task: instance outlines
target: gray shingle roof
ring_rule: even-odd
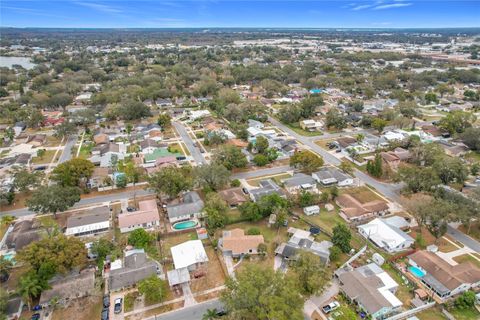
[[[144,279],[152,275],[156,274],[156,265],[154,261],[147,260],[145,253],[135,253],[125,257],[124,266],[123,268],[112,270],[110,271],[109,286],[111,290],[116,290],[131,286]]]
[[[292,187],[299,186],[307,184],[315,185],[316,183],[314,179],[310,176],[302,173],[296,173],[298,174],[294,174],[291,178],[284,179],[283,182],[287,187]]]
[[[200,213],[203,209],[204,203],[196,192],[192,191],[185,194],[183,198],[183,202],[178,204],[170,205],[167,206],[167,213],[169,218],[175,218],[181,216],[195,214]]]

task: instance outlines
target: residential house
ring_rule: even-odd
[[[258,246],[264,243],[264,239],[263,235],[245,235],[244,230],[237,228],[232,230],[223,231],[223,235],[219,242],[219,246],[222,250],[224,255],[229,255],[236,258],[249,254],[248,255],[258,254]]]
[[[390,224],[388,219],[377,218],[365,224],[357,227],[360,234],[371,241],[380,248],[381,248],[390,253],[394,253],[408,249],[412,246],[415,241],[414,239],[395,225],[394,224]]]
[[[264,128],[264,124],[261,122],[256,120],[250,119],[248,121],[248,127],[252,127],[260,130]]]
[[[457,157],[464,156],[469,150],[469,148],[465,145],[461,143],[459,143],[455,144],[443,141],[438,141],[438,145],[444,150],[446,154],[453,157]]]
[[[57,276],[49,282],[49,288],[41,293],[40,299],[38,304],[42,306],[48,306],[50,302],[55,299],[56,302],[63,305],[70,301],[77,299],[94,295],[96,293],[95,284],[95,270],[91,268],[81,271],[80,273],[76,273],[65,276]]]
[[[157,204],[155,199],[151,199],[149,200],[143,200],[138,203],[138,210],[130,212],[125,212],[118,215],[118,223],[121,233],[129,232],[140,228],[147,229],[151,229],[159,225],[160,219]]]
[[[121,260],[118,268],[113,262],[109,275],[109,289],[112,291],[120,290],[134,285],[144,279],[157,274],[157,264],[153,261],[148,259],[142,248],[125,252],[125,256],[123,260],[123,266]]]
[[[315,193],[319,193],[316,182],[312,176],[301,173],[295,173],[292,177],[282,180],[282,182],[287,191],[292,194],[296,194],[302,191],[306,191]]]
[[[109,135],[108,135],[104,133],[99,133],[95,135],[94,134],[93,141],[94,141],[96,145],[108,144],[110,141]]]
[[[109,178],[110,170],[108,167],[95,167],[91,177],[89,178],[88,185],[91,188],[97,188],[103,186],[105,181],[108,176]]]
[[[389,315],[399,310],[403,304],[395,295],[398,285],[392,277],[382,269],[376,263],[373,263],[348,271],[341,269],[336,272],[340,285],[340,290],[348,299],[356,304],[374,319],[383,319]]]
[[[305,120],[301,120],[300,122],[300,126],[303,130],[312,132],[317,131],[319,131],[324,127],[324,123],[322,121],[318,121],[311,119],[307,119]]]
[[[350,146],[356,145],[357,141],[355,138],[346,136],[348,137],[341,137],[336,140],[337,143],[340,148],[344,149]]]
[[[342,194],[335,199],[338,206],[340,206],[340,216],[348,222],[358,222],[374,216],[382,216],[388,213],[388,205],[385,201],[381,200],[374,200],[364,203],[362,203],[349,194]]]
[[[286,193],[271,179],[267,179],[269,180],[261,180],[259,183],[260,187],[256,189],[250,190],[249,192],[251,200],[255,202],[257,201],[264,196],[269,195],[275,193],[284,198],[286,198]]]
[[[391,151],[385,152],[381,152],[380,155],[384,164],[393,170],[396,171],[401,162],[403,162],[408,161],[411,157],[411,155],[409,151],[405,149],[398,147]]]
[[[113,162],[114,157],[117,161],[125,158],[127,152],[125,144],[107,143],[109,144],[102,144],[97,146],[92,149],[92,156],[89,160],[96,165],[103,167],[110,167]]]
[[[16,138],[17,137],[26,129],[27,125],[23,122],[16,122],[14,126],[13,125],[13,130]]]
[[[201,240],[190,240],[170,248],[175,269],[179,269],[186,268],[190,271],[194,271],[209,260],[204,248]]]
[[[441,299],[444,300],[468,290],[480,287],[480,268],[470,261],[460,263],[456,265],[452,265],[443,259],[435,253],[427,251],[418,251],[407,257],[410,265],[408,270],[423,283],[428,291],[432,292]]]
[[[308,206],[304,208],[303,209],[304,214],[308,216],[321,213],[320,212],[320,207],[318,205],[314,205],[312,206]]]
[[[151,139],[146,139],[142,141],[139,144],[141,151],[144,154],[151,154],[155,152],[155,150],[161,147],[164,148],[168,146],[169,145],[164,144],[160,144],[158,141]]]
[[[236,207],[246,202],[247,202],[247,198],[245,194],[240,187],[236,188],[231,188],[223,190],[218,192],[218,195],[231,207]]]
[[[344,187],[353,185],[353,178],[349,175],[344,173],[336,167],[332,167],[328,166],[329,167],[322,167],[319,171],[312,173],[313,179],[324,186],[337,185],[340,187]]]
[[[23,220],[14,223],[12,231],[8,234],[4,244],[7,250],[19,251],[31,243],[40,240],[42,234],[42,230],[39,226],[38,221],[32,220]]]
[[[43,145],[47,140],[47,136],[44,134],[37,134],[33,135],[30,135],[25,143],[30,144],[35,147],[39,147]]]
[[[205,109],[206,110],[193,110],[187,111],[188,117],[191,122],[204,117],[209,116],[211,115],[210,111]]]
[[[156,100],[155,103],[158,107],[160,107],[164,108],[173,106],[173,103],[171,99],[165,98],[160,98]]]
[[[288,233],[292,235],[287,243],[283,243],[278,246],[275,251],[275,255],[281,257],[287,261],[295,261],[298,257],[299,252],[303,250],[314,254],[320,257],[321,261],[326,264],[330,263],[329,262],[330,253],[329,249],[334,245],[329,241],[315,242],[309,231],[293,228],[289,228]]]
[[[111,223],[111,212],[109,206],[105,206],[91,209],[84,213],[71,215],[67,220],[66,225],[66,229],[65,234],[67,235],[78,236],[95,235],[106,232],[110,229]]]
[[[197,192],[192,191],[184,194],[182,202],[177,204],[171,204],[167,205],[167,214],[170,222],[173,223],[178,221],[190,219],[194,218],[198,218],[201,214],[204,206],[204,203],[199,196]]]
[[[174,156],[177,160],[178,159],[184,158],[184,155],[178,152],[173,153],[169,151],[168,152],[168,148],[156,148],[150,153],[144,153],[144,160],[146,164],[152,164],[156,163],[157,160],[166,157],[170,157]]]

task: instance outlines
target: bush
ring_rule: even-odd
[[[247,235],[260,235],[261,233],[259,229],[255,227],[251,227],[253,228],[249,228],[247,231]]]
[[[257,154],[253,159],[254,164],[261,167],[267,165],[269,162],[269,158],[262,154]]]
[[[476,300],[475,293],[472,291],[464,291],[455,301],[455,306],[460,309],[466,309],[473,308]]]
[[[342,251],[338,246],[332,246],[330,249],[330,260],[333,261],[337,261],[339,258]]]
[[[239,187],[241,184],[239,180],[240,179],[235,179],[233,180],[232,180],[230,184],[232,188],[233,187]]]

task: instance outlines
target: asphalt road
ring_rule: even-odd
[[[208,300],[208,301],[191,306],[174,311],[165,313],[161,315],[148,318],[146,320],[201,320],[205,312],[209,309],[214,309],[214,308],[218,310],[222,308],[222,303],[217,299],[212,300]]]
[[[283,166],[268,168],[245,172],[239,173],[232,175],[233,180],[234,179],[249,179],[262,176],[280,174],[290,170],[293,170],[290,166],[286,165],[284,166]]]
[[[470,237],[462,232],[457,230],[451,226],[449,225],[447,228],[447,234],[454,238],[456,240],[462,243],[478,253],[480,253],[480,242]]]
[[[78,136],[77,135],[73,135],[68,138],[63,151],[59,159],[58,163],[62,163],[67,161],[71,159],[72,157],[72,149],[76,142],[78,138]]]
[[[307,146],[313,151],[318,154],[321,155],[325,162],[325,163],[337,166],[342,162],[338,158],[316,144],[308,137],[303,136],[297,133],[288,127],[272,117],[268,117],[270,122],[284,131],[295,138],[302,143]],[[354,175],[359,179],[365,183],[371,186],[386,197],[392,200],[397,201],[400,199],[399,192],[401,188],[400,184],[383,183],[376,180],[368,175],[364,173],[359,170],[355,170]]]
[[[189,135],[184,125],[178,122],[172,122],[173,125],[180,136],[182,141],[184,142],[187,147],[187,148],[197,164],[198,165],[205,164],[207,163],[203,155],[198,147],[195,147],[194,142],[190,136]]]

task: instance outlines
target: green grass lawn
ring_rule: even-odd
[[[349,194],[360,202],[364,203],[376,200],[382,200],[381,198],[367,187],[359,187],[355,188],[350,188],[343,190],[341,190],[341,193]]]
[[[453,258],[456,262],[461,263],[470,261],[471,262],[475,265],[480,268],[480,261],[479,261],[473,257],[468,254],[463,254],[465,255],[458,256],[454,258]]]
[[[38,157],[38,156],[31,159],[31,163],[34,164],[48,164],[52,161],[54,156],[56,152],[56,150],[46,150],[44,155],[42,156],[44,157]],[[60,152],[59,153],[60,155]]]
[[[79,154],[79,158],[86,159],[91,157],[91,153],[94,146],[94,144],[92,143],[83,143],[80,150]]]
[[[318,131],[314,131],[312,132],[304,130],[297,124],[289,124],[288,127],[297,133],[304,136],[318,136],[322,135],[322,132]]]
[[[336,210],[329,212],[325,209],[323,207],[318,215],[309,216],[309,217],[305,216],[303,217],[306,221],[310,221],[316,224],[331,233],[333,229],[336,225],[341,224],[345,224],[345,222],[339,215]]]
[[[440,320],[447,319],[446,317],[437,306],[435,306],[416,314],[417,317],[421,320]]]
[[[476,320],[480,319],[480,312],[478,312],[475,308],[465,309],[459,309],[455,308],[451,310],[448,311],[458,320]]]

